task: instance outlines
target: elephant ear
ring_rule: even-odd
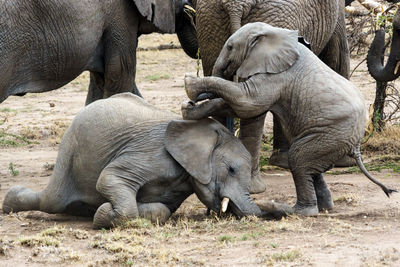
[[[298,32],[286,29],[272,27],[268,25],[263,25],[262,29],[250,35],[246,44],[246,52],[244,58],[244,60],[238,69],[237,72],[238,77],[246,79],[248,77],[258,73],[280,73],[290,68],[297,60],[299,56],[298,45]]]
[[[214,149],[217,145],[218,141],[218,132],[215,126],[217,123],[213,120],[208,118],[199,121],[183,120],[174,120],[169,123],[166,130],[165,141],[165,145],[167,150],[172,156],[187,172],[201,183],[206,184],[210,183],[212,176],[212,156]]]
[[[170,0],[134,0],[134,2],[141,15],[154,24],[155,27],[164,33],[175,33],[175,9],[174,2],[176,1]]]

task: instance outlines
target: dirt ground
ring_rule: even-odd
[[[254,218],[237,219],[229,217],[222,218],[215,215],[205,216],[206,208],[192,195],[165,225],[153,225],[144,220],[135,220],[124,226],[111,230],[96,231],[91,229],[91,219],[64,215],[51,215],[36,211],[13,214],[0,214],[0,266],[112,266],[116,265],[153,266],[175,265],[180,266],[252,266],[263,265],[286,266],[400,266],[400,193],[387,198],[381,190],[359,173],[346,174],[326,174],[325,178],[332,191],[335,202],[334,211],[310,218],[290,217],[280,221],[265,221]],[[49,179],[63,132],[77,113],[84,105],[88,84],[88,72],[84,74],[59,90],[41,94],[29,94],[23,97],[10,97],[0,105],[0,138],[3,142],[0,148],[0,204],[8,190],[14,185],[22,185],[38,191],[45,187]],[[183,79],[185,73],[196,74],[196,60],[189,59],[179,48],[159,51],[139,51],[137,79],[139,88],[147,101],[161,108],[180,113],[180,103],[185,99]],[[295,189],[290,173],[279,168],[263,172],[263,177],[268,186],[267,191],[253,197],[258,201],[273,200],[295,204]],[[364,62],[350,79],[360,88],[369,105],[373,99],[375,83],[366,71]],[[160,44],[179,44],[175,36],[154,34],[140,39],[140,48],[155,47]],[[384,170],[380,172],[372,172],[374,176],[390,187],[400,189],[400,174],[392,170]],[[364,58],[352,58],[352,69]],[[271,132],[271,118],[266,124],[266,132]]]

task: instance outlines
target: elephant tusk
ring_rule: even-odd
[[[184,8],[189,11],[193,13],[194,14],[196,14],[196,10],[190,6],[188,5],[184,5]]]
[[[229,200],[229,198],[225,197],[222,199],[221,206],[221,210],[224,214],[226,211],[228,206]]]
[[[394,71],[394,75],[396,75],[398,73],[400,65],[400,61],[398,61],[395,67]]]

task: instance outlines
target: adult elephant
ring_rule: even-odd
[[[370,47],[367,58],[367,64],[369,72],[374,79],[382,82],[386,82],[394,80],[400,76],[400,70],[399,72],[400,62],[400,13],[398,10],[394,16],[393,25],[393,34],[391,47],[389,57],[387,61],[386,65],[383,65],[383,61],[385,49],[385,30],[378,30],[375,35],[374,39]]]
[[[196,20],[196,27],[198,35],[198,40],[205,76],[210,76],[215,62],[227,38],[245,24],[252,22],[264,22],[273,26],[298,30],[300,35],[304,37],[311,45],[312,51],[320,57],[327,65],[346,78],[349,78],[349,52],[346,34],[344,8],[345,0],[322,0],[316,1],[306,0],[302,1],[290,0],[248,0],[244,1],[234,0],[197,0],[195,4],[197,13]],[[252,156],[252,166],[253,176],[251,192],[255,193],[265,191],[265,186],[259,176],[259,151],[265,117],[265,113],[257,117],[240,121],[240,138]],[[287,168],[287,153],[288,147],[287,142],[283,137],[281,127],[274,118],[274,152],[270,159],[271,164]]]
[[[183,10],[185,4],[190,4],[189,0],[85,0],[63,1],[59,0],[37,1],[18,0],[14,1],[0,0],[0,67],[2,74],[0,80],[0,103],[11,95],[22,95],[26,93],[35,93],[53,90],[65,85],[87,69],[91,74],[89,92],[86,100],[87,104],[101,98],[105,98],[117,93],[128,91],[140,95],[135,84],[136,60],[136,50],[139,35],[154,32],[168,33],[177,32],[185,51],[191,51],[186,46],[193,46],[193,40],[189,39],[191,35],[185,32],[193,32],[193,27],[189,19],[185,18]]]

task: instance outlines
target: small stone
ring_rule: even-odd
[[[51,102],[49,103],[50,107],[55,107],[55,104]]]

